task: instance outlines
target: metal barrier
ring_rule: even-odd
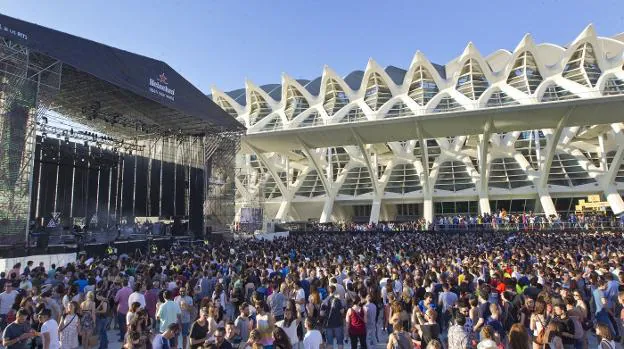
[[[624,227],[621,223],[609,221],[583,222],[556,222],[522,223],[509,222],[497,223],[484,223],[480,224],[472,223],[448,224],[433,224],[433,230],[438,231],[558,231],[583,231],[622,230]]]

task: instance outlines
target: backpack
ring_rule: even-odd
[[[410,339],[405,333],[401,331],[402,332],[396,332],[391,335],[395,335],[395,345],[394,343],[393,349],[413,349],[413,345]]]
[[[548,319],[545,324],[543,323],[538,319],[540,322],[542,326],[542,328],[535,339],[535,343],[539,344],[540,345],[544,345],[548,344],[548,337],[547,328],[549,321]]]
[[[580,321],[577,317],[570,317],[574,325],[574,329],[573,338],[578,340],[583,338],[585,332],[582,325]]]
[[[505,302],[503,308],[502,317],[502,321],[503,327],[505,331],[509,331],[511,329],[512,325],[519,322],[518,315],[518,309],[515,308],[513,303],[509,302]]]

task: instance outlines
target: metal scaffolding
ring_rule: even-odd
[[[62,63],[50,57],[31,52],[27,48],[0,36],[0,234],[3,244],[14,244],[28,243],[30,200],[32,188],[32,176],[34,164],[34,155],[37,127],[37,119],[39,115],[45,113],[52,99],[60,89]]]
[[[207,135],[204,140],[204,152],[206,181],[204,186],[205,192],[204,212],[205,218],[205,227],[213,231],[222,231],[229,230],[235,218],[236,174],[236,156],[240,148],[241,132],[223,132],[215,134]]]

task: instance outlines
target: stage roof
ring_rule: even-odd
[[[161,61],[129,52],[0,14],[0,36],[15,43],[25,46],[31,51],[50,57],[62,62],[63,66],[61,77],[60,91],[54,99],[54,104],[58,106],[61,112],[78,121],[84,119],[92,121],[98,117],[84,116],[95,109],[102,114],[106,123],[88,122],[94,126],[101,129],[116,123],[139,121],[147,128],[152,125],[162,129],[180,130],[189,134],[199,134],[205,131],[211,132],[226,131],[243,131],[244,127],[166,63]]]

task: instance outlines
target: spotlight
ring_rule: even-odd
[[[70,134],[73,135],[74,135],[74,131],[72,127],[70,130]]]
[[[88,141],[84,141],[84,146],[86,147],[90,146],[89,145]]]
[[[47,138],[47,134],[48,133],[44,132],[42,134],[42,140],[45,140]]]
[[[67,135],[65,138],[65,144],[68,145],[69,145],[70,141],[69,142],[69,138]]]
[[[42,116],[42,120],[44,124],[48,124],[48,118],[44,116],[43,118]]]

